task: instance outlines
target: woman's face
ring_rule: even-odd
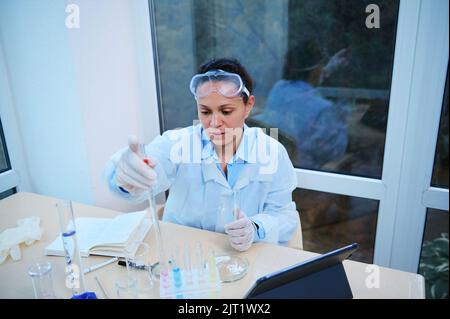
[[[233,141],[234,136],[240,137],[245,120],[249,115],[254,103],[254,96],[252,95],[248,100],[246,105],[245,105],[241,96],[229,98],[224,96],[217,92],[213,92],[206,96],[197,100],[198,113],[199,119],[209,138],[215,145],[220,146],[230,145]]]

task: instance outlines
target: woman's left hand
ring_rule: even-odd
[[[239,211],[238,214],[238,219],[224,226],[225,231],[229,236],[230,243],[233,248],[239,251],[245,251],[249,249],[252,245],[255,232],[255,226],[253,222],[248,218],[247,218],[243,212]]]

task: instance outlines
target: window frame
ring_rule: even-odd
[[[410,4],[418,7],[417,28],[415,33],[414,62],[411,70],[412,76],[409,82],[409,96],[407,108],[403,114],[405,126],[403,137],[402,164],[399,169],[397,202],[395,208],[395,222],[392,237],[389,266],[395,268],[413,272],[418,271],[423,235],[425,228],[427,209],[432,205],[437,209],[448,211],[449,190],[444,188],[431,187],[432,175],[444,96],[449,54],[449,34],[448,30],[449,20],[448,12],[449,4],[446,0],[432,1],[421,0]],[[403,1],[406,5],[410,1]]]
[[[379,205],[374,256],[374,264],[417,273],[427,207],[448,210],[448,189],[430,187],[443,98],[448,60],[448,0],[427,1],[419,0],[400,0],[388,116],[382,174],[381,179],[368,178],[296,168],[298,188],[350,196],[379,200]],[[153,0],[149,1],[153,43],[156,43],[156,30],[153,12]],[[443,50],[428,50],[429,46],[438,43]],[[429,108],[419,107],[425,101]],[[153,57],[157,54],[154,44]],[[162,104],[158,110],[161,114]]]
[[[29,176],[26,163],[25,156],[20,129],[14,107],[14,99],[10,85],[11,85],[9,80],[10,76],[3,50],[3,44],[0,40],[0,116],[2,123],[5,143],[7,146],[8,157],[9,157],[11,169],[0,174],[0,193],[15,188],[17,192],[22,191],[31,191],[29,180]]]

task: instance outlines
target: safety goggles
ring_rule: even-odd
[[[235,97],[240,95],[244,92],[249,98],[250,93],[243,83],[242,79],[238,74],[232,73],[227,72],[222,70],[212,70],[205,73],[201,74],[194,75],[190,83],[190,90],[196,99],[202,98],[207,96],[213,92],[217,92],[226,97]]]

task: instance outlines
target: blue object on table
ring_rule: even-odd
[[[97,297],[95,293],[96,292],[86,292],[84,293],[79,295],[75,295],[70,298],[72,299],[97,299]]]

